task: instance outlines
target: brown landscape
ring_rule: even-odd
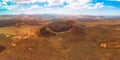
[[[0,60],[120,60],[120,18],[107,18],[96,16],[98,17],[90,16],[47,16],[33,16],[25,15],[21,15],[19,16],[8,16],[0,17]]]

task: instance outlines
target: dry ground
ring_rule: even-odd
[[[118,48],[114,48],[115,44],[112,48],[105,47],[107,48],[105,48],[101,46],[100,47],[101,43],[108,42],[120,42],[120,21],[118,20],[114,21],[110,20],[103,20],[99,21],[92,21],[94,22],[88,21],[63,21],[57,24],[52,22],[55,22],[53,21],[49,21],[46,23],[45,21],[45,24],[32,25],[28,24],[21,24],[10,26],[1,27],[0,30],[0,60],[120,60],[120,46],[116,45],[119,47]],[[71,24],[73,25],[68,25]]]

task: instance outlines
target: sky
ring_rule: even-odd
[[[65,15],[63,14],[68,15],[88,15],[103,16],[120,16],[120,0],[0,0],[0,15],[13,15],[28,14],[60,14]]]

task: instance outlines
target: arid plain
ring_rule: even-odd
[[[96,16],[98,17],[92,16],[58,16],[60,15],[55,16],[51,16],[47,15],[43,16],[33,15],[20,15],[18,16],[4,16],[0,17],[0,60],[120,60],[120,18],[107,18]]]

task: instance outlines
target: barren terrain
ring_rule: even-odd
[[[51,17],[45,17],[27,16],[19,16],[15,17],[0,17],[0,60],[120,60],[120,19],[97,19],[93,17],[85,20],[78,17],[55,17],[49,18]]]

